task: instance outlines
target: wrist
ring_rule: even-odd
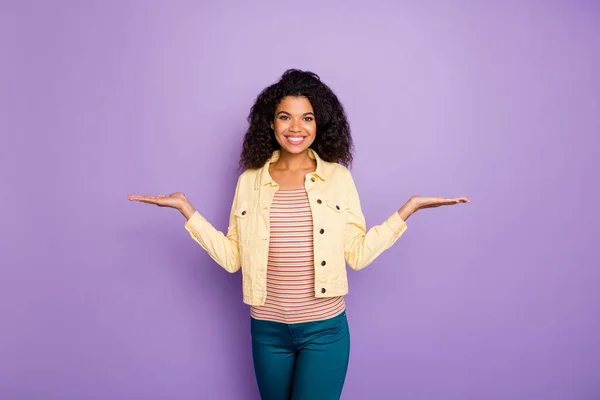
[[[181,203],[178,209],[182,215],[187,219],[185,220],[189,220],[196,210],[195,209],[187,199],[184,199]]]
[[[417,207],[412,198],[411,198],[397,211],[399,216],[405,221],[415,212],[417,211]]]

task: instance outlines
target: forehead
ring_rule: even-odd
[[[301,96],[285,96],[279,103],[276,108],[276,111],[287,111],[291,113],[296,112],[300,113],[313,112],[313,108],[310,102],[307,97]]]

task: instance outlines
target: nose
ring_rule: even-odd
[[[299,132],[302,130],[301,121],[295,120],[293,120],[291,125],[289,129],[292,132]]]

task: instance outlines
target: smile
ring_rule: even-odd
[[[305,141],[306,137],[300,136],[286,136],[286,140],[290,143],[294,145],[297,145],[302,143]]]

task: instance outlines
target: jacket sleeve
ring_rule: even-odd
[[[228,230],[226,235],[216,229],[197,211],[193,214],[185,224],[185,228],[199,245],[205,249],[211,258],[224,268],[228,272],[233,273],[239,270],[241,266],[239,242],[236,217],[234,213],[237,205],[238,194],[241,177],[237,184],[233,202],[230,213]]]
[[[352,176],[348,173],[349,187],[349,205],[344,247],[346,263],[354,270],[359,270],[367,266],[372,262],[384,251],[393,245],[404,232],[407,228],[406,222],[395,212],[380,225],[374,226],[367,231],[365,218],[362,212],[359,196]]]

